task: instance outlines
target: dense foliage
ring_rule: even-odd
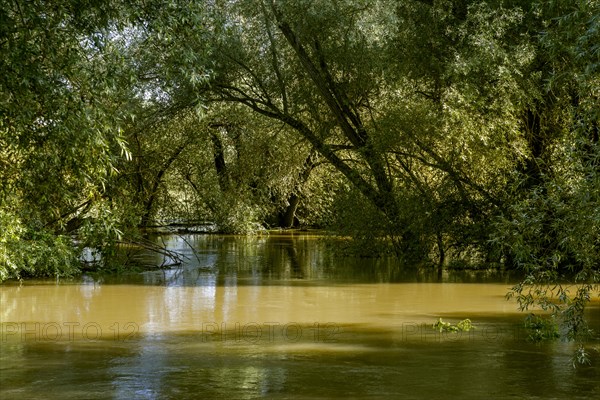
[[[138,2],[69,0],[62,2],[2,0],[0,16],[0,279],[34,275],[66,275],[77,272],[82,248],[92,248],[108,263],[118,243],[132,238],[143,228],[157,223],[211,221],[224,232],[245,233],[266,227],[319,226],[353,238],[354,247],[367,254],[393,252],[408,262],[500,264],[524,270],[528,277],[513,290],[523,310],[536,304],[555,313],[570,338],[586,334],[583,310],[600,281],[600,2],[596,0],[462,0],[304,0],[142,1]]]

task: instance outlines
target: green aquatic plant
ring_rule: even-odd
[[[475,329],[475,327],[472,323],[470,319],[465,319],[461,321],[454,325],[448,322],[444,322],[440,316],[437,322],[433,325],[433,329],[439,331],[440,333],[445,332],[455,332],[470,331],[471,329]]]

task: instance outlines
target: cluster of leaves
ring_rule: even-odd
[[[527,334],[527,339],[533,342],[539,342],[552,341],[561,338],[560,327],[561,324],[558,323],[554,314],[549,317],[541,317],[534,314],[531,314],[525,318],[524,324]],[[581,341],[573,354],[571,361],[573,368],[577,368],[578,366],[591,364],[590,351]],[[581,339],[584,337],[591,337],[592,331],[586,328],[586,331],[578,333],[578,338]],[[579,316],[580,324],[585,323]],[[581,329],[581,325],[577,328]]]
[[[475,328],[470,319],[465,319],[461,321],[454,325],[449,322],[445,322],[441,318],[431,327],[435,330],[441,333],[446,332],[450,332],[454,333],[461,332],[467,332]]]
[[[528,340],[536,342],[558,339],[560,337],[558,325],[554,318],[545,318],[531,314],[525,319],[524,326],[528,333]]]
[[[41,1],[27,2],[3,2],[0,13],[0,50],[2,54],[0,62],[0,206],[2,217],[0,274],[2,278],[30,275],[66,275],[77,270],[76,251],[70,233],[88,217],[109,213],[113,205],[106,199],[108,182],[119,172],[114,168],[118,159],[127,157],[127,150],[119,123],[124,111],[121,105],[127,74],[118,46],[109,39],[122,27],[124,6],[113,1],[52,3]]]
[[[10,278],[35,277],[42,276],[70,276],[79,272],[78,254],[69,237],[57,235],[45,230],[32,230],[23,225],[15,215],[0,209],[0,228],[2,232],[0,239],[0,281]]]

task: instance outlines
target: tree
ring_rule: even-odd
[[[127,77],[126,69],[119,57],[118,44],[112,40],[112,30],[118,30],[124,7],[109,0],[83,6],[78,2],[70,1],[59,4],[44,2],[2,2],[0,14],[0,47],[2,55],[0,62],[0,148],[1,180],[0,203],[3,224],[1,235],[0,279],[25,273],[62,275],[76,270],[76,254],[67,235],[76,225],[79,216],[88,215],[101,219],[100,225],[116,232],[107,221],[112,220],[110,201],[104,197],[105,184],[115,172],[114,167],[120,157],[127,157],[127,150],[118,123],[123,117],[123,84]]]
[[[600,284],[598,243],[600,214],[598,192],[598,148],[599,60],[597,45],[600,8],[598,2],[558,2],[535,4],[530,11],[531,24],[540,27],[530,39],[536,43],[537,59],[530,74],[535,77],[536,92],[526,112],[528,127],[527,133],[531,156],[519,173],[508,212],[499,218],[496,231],[492,235],[495,241],[504,248],[511,261],[527,273],[527,278],[512,290],[523,310],[536,305],[552,312],[563,328],[562,334],[571,339],[583,339],[589,334],[583,311]]]
[[[517,10],[505,10],[477,4],[458,10],[446,9],[443,4],[371,2],[287,2],[263,1],[258,8],[255,2],[222,2],[212,10],[209,25],[214,33],[208,40],[213,68],[209,85],[198,85],[194,92],[211,102],[231,102],[244,105],[260,115],[285,124],[302,137],[349,182],[357,194],[375,207],[384,235],[392,239],[401,253],[424,259],[436,245],[444,254],[444,247],[486,246],[481,233],[490,217],[501,205],[502,190],[515,153],[505,150],[521,146],[515,108],[503,105],[516,103],[522,94],[516,84],[520,66],[528,62],[525,49],[501,42],[520,18]],[[425,56],[418,51],[429,37],[441,37],[438,43],[424,46],[446,49],[446,53],[426,52]],[[428,37],[420,34],[432,17],[441,22]],[[469,228],[451,231],[435,221],[440,219]],[[487,34],[490,23],[495,29],[495,35]],[[458,232],[471,232],[457,239]],[[397,49],[409,49],[399,55]]]

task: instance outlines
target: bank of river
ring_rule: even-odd
[[[573,369],[570,362],[574,345],[560,342],[537,344],[527,341],[516,304],[504,298],[515,278],[498,272],[454,272],[438,277],[436,272],[403,267],[391,260],[338,257],[317,237],[306,235],[271,235],[263,237],[239,237],[212,235],[193,235],[167,238],[168,247],[186,253],[186,263],[180,268],[127,275],[86,277],[69,282],[35,281],[0,286],[0,398],[88,399],[237,398],[473,398],[539,398],[594,399],[600,397],[600,355],[593,354],[593,366]],[[440,317],[453,323],[469,317],[477,329],[457,334],[437,332],[430,327]],[[600,305],[596,301],[588,311],[592,323],[600,331]]]

